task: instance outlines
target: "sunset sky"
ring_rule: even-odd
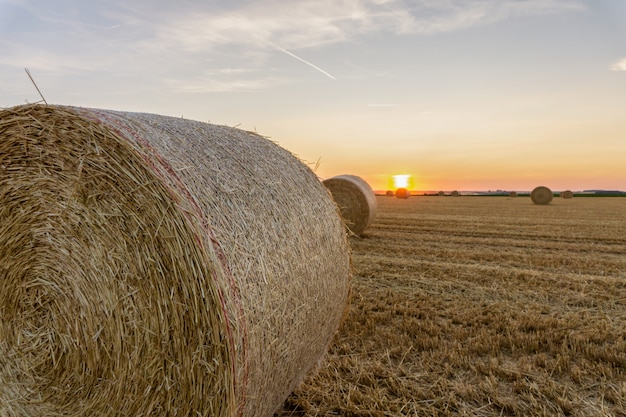
[[[540,184],[556,190],[610,189],[626,191],[626,0],[304,0],[298,1],[250,0],[178,1],[149,0],[0,0],[0,107],[7,107],[41,100],[24,70],[28,68],[48,103],[173,115],[251,130],[268,137],[306,161],[322,179],[341,174],[359,175],[378,191],[388,189],[393,174],[410,175],[413,190],[530,190]]]

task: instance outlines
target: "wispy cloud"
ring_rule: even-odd
[[[311,67],[331,79],[336,77],[323,68],[323,63],[316,63],[303,57],[302,51],[357,40],[361,37],[377,34],[414,35],[455,31],[477,25],[529,15],[583,10],[582,0],[300,0],[286,8],[281,0],[264,0],[217,8],[192,8],[188,14],[182,9],[172,10],[165,7],[166,14],[159,14],[152,17],[152,32],[139,43],[138,50],[158,52],[165,50],[175,50],[195,58],[211,56],[216,61],[223,56],[229,59],[237,55],[257,69],[268,65],[272,52],[279,51]]]
[[[130,2],[119,0],[95,0],[88,2],[80,0],[60,0],[53,3],[30,0],[2,0],[10,7],[5,14],[20,16],[20,24],[34,31],[60,31],[72,33],[117,29],[130,25],[137,25],[134,42],[141,42],[142,46],[176,47],[189,51],[207,51],[216,46],[242,44],[256,46],[264,44],[259,39],[279,45],[289,51],[348,41],[360,35],[378,32],[402,34],[425,34],[458,30],[472,26],[521,16],[580,10],[585,9],[582,0],[301,0],[286,7],[283,0],[256,0],[245,2],[215,2],[201,3],[189,0],[170,2],[163,0],[137,0]],[[23,15],[31,16],[26,23]]]
[[[257,74],[243,75],[251,71],[234,69],[233,71],[224,71],[208,72],[198,77],[181,79],[180,78],[163,80],[167,91],[178,93],[194,93],[192,94],[239,92],[258,92],[285,82],[277,78],[262,76]]]
[[[529,15],[572,11],[584,9],[583,0],[301,0],[286,7],[283,0],[220,1],[202,2],[191,0],[168,1],[162,0],[95,0],[88,2],[81,0],[59,0],[51,3],[38,0],[0,0],[0,14],[12,24],[0,26],[0,65],[21,72],[25,66],[34,70],[70,73],[96,72],[139,77],[142,81],[147,72],[153,79],[166,80],[174,88],[185,88],[192,91],[241,90],[250,91],[272,85],[275,79],[288,77],[284,70],[271,65],[273,56],[277,51],[293,58],[332,79],[336,77],[325,69],[325,63],[308,59],[306,51],[359,40],[376,34],[399,35],[429,34],[454,31],[473,26]],[[202,68],[218,67],[247,69],[248,74],[232,73],[210,78]],[[181,82],[179,86],[170,83],[179,76],[181,80],[197,80],[195,84]]]
[[[611,66],[610,69],[614,71],[626,71],[626,58],[623,58],[623,59],[616,63]]]
[[[277,44],[290,51],[348,41],[365,34],[380,32],[403,34],[428,34],[453,31],[477,25],[523,16],[585,9],[581,0],[369,0],[303,0],[286,7],[282,1],[274,0],[248,2],[245,6],[219,12],[210,11],[179,16],[157,29],[157,39],[159,43],[177,44],[190,50],[205,50],[218,45],[255,44],[259,38]]]
[[[30,0],[2,0],[10,7],[2,14],[19,17],[19,22],[10,28],[26,27],[31,32],[64,32],[69,43],[81,41],[68,36],[105,37],[111,42],[117,41],[120,48],[141,48],[147,51],[160,51],[174,49],[191,53],[212,51],[218,48],[230,48],[243,45],[249,48],[268,48],[268,42],[296,55],[299,50],[349,41],[363,35],[375,33],[428,34],[458,30],[472,26],[523,16],[584,9],[583,0],[302,0],[285,7],[283,0],[256,0],[245,2],[215,2],[201,3],[189,0],[170,2],[163,0],[137,0],[130,2],[119,0],[97,0],[86,2],[79,0],[60,0],[53,3]],[[128,45],[124,45],[114,36],[121,31]]]

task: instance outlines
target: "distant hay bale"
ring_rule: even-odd
[[[438,196],[445,196],[445,192],[443,191],[439,191],[438,194]]]
[[[532,190],[530,196],[533,203],[539,205],[547,205],[552,201],[553,197],[553,192],[548,187],[542,186],[538,186]]]
[[[408,199],[410,196],[410,191],[405,188],[398,188],[395,192],[395,194],[396,198],[401,199]]]
[[[573,198],[574,195],[572,191],[570,190],[565,190],[560,193],[560,196],[565,199],[569,199]]]
[[[367,182],[358,176],[353,175],[343,174],[323,181],[323,183],[330,192],[339,209],[346,226],[349,230],[360,236],[364,231],[374,220],[377,206],[376,197],[372,189]]]
[[[518,197],[518,193],[516,191],[512,191],[509,193],[509,197]]]
[[[166,116],[58,106],[28,105],[0,110],[0,336],[0,416],[197,416],[270,416],[321,358],[337,329],[347,303],[351,274],[349,249],[345,230],[331,197],[314,173],[292,154],[254,133]]]
[[[392,197],[394,196],[394,192],[392,190],[388,190],[386,193],[387,198],[388,197]]]
[[[458,197],[460,195],[458,191],[452,191],[451,194],[451,196]]]

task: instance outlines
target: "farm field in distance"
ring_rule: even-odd
[[[362,238],[352,237],[354,277],[350,306],[326,357],[278,411],[276,417],[298,416],[626,416],[626,198],[555,198],[549,206],[534,205],[528,197],[418,196],[403,200],[379,195],[377,217]]]

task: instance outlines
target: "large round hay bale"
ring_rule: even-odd
[[[335,205],[316,175],[292,154],[254,133],[166,116],[55,106],[29,105],[0,110],[0,396],[0,416],[270,416],[323,355],[343,315],[348,295],[351,276],[348,241]]]
[[[459,192],[455,190],[456,191],[452,191],[450,195],[454,197],[458,197],[460,195]]]
[[[542,186],[538,186],[532,190],[530,195],[531,199],[534,204],[543,205],[547,205],[552,201],[553,197],[553,192],[548,187]]]
[[[395,191],[389,190],[386,191],[386,196],[389,197],[393,197],[395,195],[394,192]]]
[[[573,198],[574,195],[572,191],[570,190],[565,190],[560,193],[560,196],[565,199],[569,199]]]
[[[410,196],[410,192],[408,189],[404,188],[398,188],[395,193],[396,198],[401,199],[408,199]]]
[[[439,191],[437,195],[440,196],[445,196],[445,192],[443,191]]]
[[[330,192],[334,201],[340,210],[341,216],[344,221],[347,228],[355,234],[360,235],[374,221],[377,206],[376,197],[372,189],[367,182],[358,176],[345,174],[324,180],[323,183]]]
[[[518,193],[516,191],[513,191],[509,192],[509,197],[518,197]]]

